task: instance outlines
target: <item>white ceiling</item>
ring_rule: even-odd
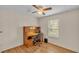
[[[52,7],[52,10],[51,10],[47,12],[46,11],[46,15],[41,15],[37,13],[32,13],[33,11],[37,11],[36,10],[33,6],[29,5],[3,5],[5,6],[0,5],[0,11],[2,9],[6,9],[4,10],[8,9],[13,10],[17,12],[27,14],[27,13],[30,14],[35,17],[40,17],[47,16],[59,13],[63,12],[74,9],[79,8],[79,5],[41,5],[44,7]]]
[[[79,8],[79,6],[77,5],[44,5],[44,7],[52,7],[52,10],[49,11],[45,14],[47,15],[41,15],[37,13],[31,15],[33,15],[39,17],[47,16],[59,13],[71,10],[78,8]]]

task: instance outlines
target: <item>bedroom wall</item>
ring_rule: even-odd
[[[57,14],[51,16],[40,18],[39,17],[38,21],[42,29],[43,34],[44,32],[44,37],[47,37],[50,43],[56,44],[56,45],[70,49],[74,51],[79,52],[79,9],[75,9],[75,10],[68,11]],[[48,27],[48,22],[51,18],[52,20],[55,19],[59,19],[59,23],[60,29],[59,27],[60,31],[59,32],[60,34],[58,39],[56,39],[52,37],[53,38],[48,37],[47,32],[47,28],[48,30],[47,25]]]
[[[38,24],[37,23],[37,19],[26,13],[18,12],[18,11],[14,9],[13,10],[11,6],[11,8],[7,7],[9,8],[5,7],[3,9],[0,5],[0,31],[2,31],[2,33],[0,33],[0,52],[7,49],[15,47],[19,45],[23,44],[23,34],[22,36],[23,33],[22,31],[23,29],[22,30],[23,26],[37,26]]]

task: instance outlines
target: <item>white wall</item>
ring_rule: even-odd
[[[23,44],[23,35],[21,34],[23,34],[22,30],[24,29],[22,29],[23,27],[24,26],[37,26],[38,24],[37,23],[37,19],[28,14],[23,14],[19,12],[19,14],[17,11],[13,10],[10,8],[8,10],[7,6],[5,9],[1,9],[0,7],[0,31],[2,31],[2,33],[0,33],[0,52],[7,49],[17,46]]]
[[[37,20],[41,23],[39,23],[42,29],[42,33],[43,32],[45,37],[47,37],[49,38],[48,39],[50,43],[53,43],[60,46],[70,49],[74,51],[79,52],[79,9],[75,9],[75,10],[63,12],[63,13],[56,14],[51,16],[40,18]],[[48,37],[48,36],[47,33],[47,28],[48,24],[47,26],[48,20],[50,20],[51,18],[52,20],[55,19],[59,19],[60,31],[60,35],[59,39],[52,38]]]

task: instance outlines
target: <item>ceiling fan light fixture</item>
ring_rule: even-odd
[[[38,11],[37,13],[41,15],[42,15],[42,11]]]
[[[45,8],[43,6],[35,5],[31,5],[37,9],[37,11],[33,13],[37,13],[36,12],[40,15],[45,15],[48,11],[49,10],[53,9],[51,7]]]

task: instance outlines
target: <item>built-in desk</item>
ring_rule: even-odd
[[[37,36],[40,31],[40,27],[33,27],[33,28],[32,30],[32,26],[27,26],[23,28],[23,33],[24,41],[24,45],[26,45],[28,47],[33,46],[33,37],[36,36]],[[40,37],[41,41],[43,40],[43,36]]]

